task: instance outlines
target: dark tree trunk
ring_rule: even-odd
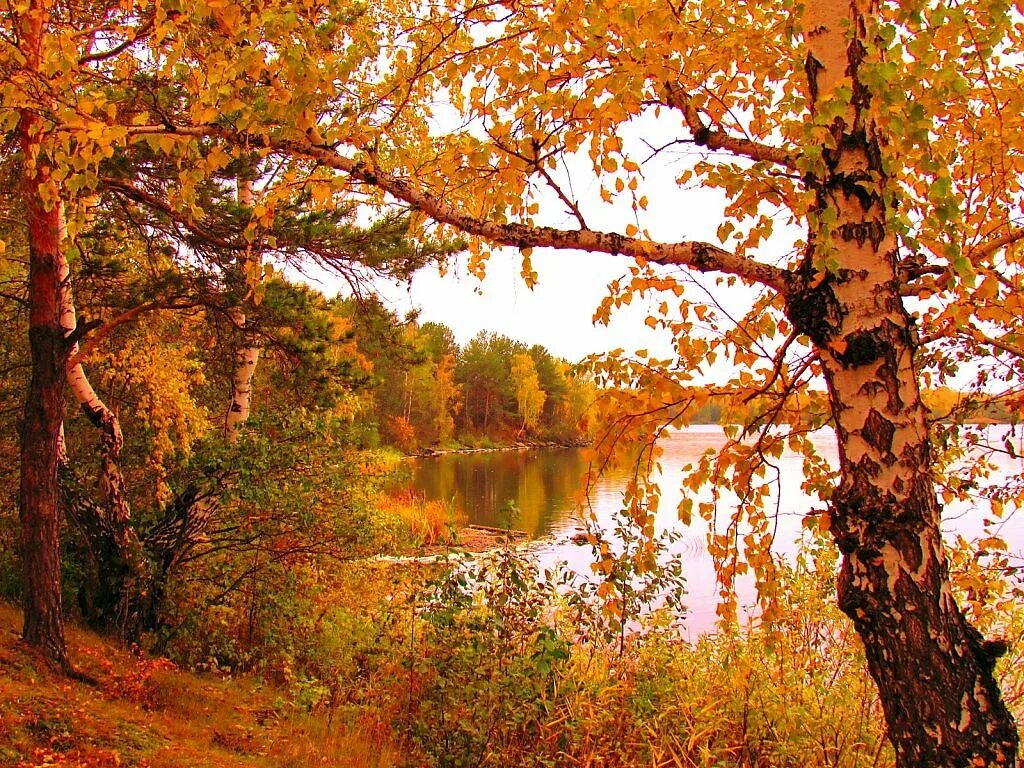
[[[59,469],[61,507],[83,537],[88,554],[87,575],[77,598],[85,621],[98,630],[113,633],[126,642],[138,641],[142,633],[159,628],[159,617],[168,579],[182,558],[188,555],[201,541],[218,508],[217,495],[221,487],[215,481],[204,493],[192,488],[176,497],[164,511],[164,516],[141,538],[127,518],[116,513],[125,509],[124,501],[112,507],[109,495],[104,504],[96,501],[66,464]],[[107,455],[102,463],[103,470],[109,470],[115,460]],[[115,482],[121,473],[115,472]]]
[[[855,476],[835,504],[832,530],[845,553],[839,581],[839,605],[852,620],[865,646],[869,668],[884,704],[889,735],[895,749],[899,766],[1014,766],[1018,740],[1015,724],[1002,699],[993,675],[994,662],[1006,646],[986,641],[966,620],[952,595],[937,525],[922,523],[938,513],[930,480],[911,500],[865,498],[862,485]]]
[[[96,630],[113,632],[125,641],[135,641],[138,637],[142,622],[138,596],[151,593],[150,573],[133,530],[119,524],[100,503],[94,500],[69,467],[63,463],[59,470],[61,508],[85,541],[88,560],[85,564],[85,580],[78,593],[79,606],[85,621]]]
[[[30,245],[29,291],[29,338],[32,373],[25,406],[21,436],[19,509],[21,522],[25,585],[23,637],[27,643],[41,651],[51,663],[67,669],[68,663],[63,630],[59,532],[61,522],[58,501],[57,471],[60,433],[65,408],[65,370],[67,347],[59,320],[61,287],[60,276],[63,258],[59,210],[53,202],[46,206],[43,191],[50,181],[46,166],[28,170],[24,186]],[[40,120],[35,114],[24,110],[19,128],[22,147],[26,154],[36,141]]]
[[[29,332],[33,372],[24,413],[21,441],[20,511],[25,582],[23,639],[41,652],[48,660],[65,669],[68,664],[63,628],[59,531],[61,523],[57,495],[57,461],[59,432],[64,408],[63,362],[65,358],[63,335],[54,315],[53,323],[41,326],[33,324]],[[37,273],[36,263],[33,258],[33,271]]]

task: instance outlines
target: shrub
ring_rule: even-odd
[[[379,712],[387,712],[405,745],[409,764],[457,768],[461,766],[649,765],[782,767],[811,765],[852,768],[893,764],[874,687],[866,673],[860,645],[831,595],[831,565],[815,555],[782,572],[783,619],[770,627],[732,628],[690,644],[659,611],[638,612],[624,643],[614,621],[600,627],[601,609],[581,625],[579,605],[563,596],[566,587],[580,587],[577,577],[560,572],[543,572],[526,556],[507,549],[453,569],[420,598],[404,643],[393,644],[400,660],[380,658],[386,666],[370,679],[393,681],[367,692]]]
[[[422,494],[409,489],[405,489],[382,494],[379,507],[383,514],[396,516],[409,531],[415,543],[419,545],[434,545],[453,541],[459,527],[465,522],[450,505],[437,500],[427,500]]]

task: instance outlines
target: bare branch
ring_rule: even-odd
[[[561,200],[567,207],[569,211],[576,219],[582,228],[587,228],[587,224],[579,208],[574,201],[570,199],[552,177],[547,170],[537,163],[536,170],[540,173],[547,183],[555,192]]]
[[[991,346],[996,349],[1015,356],[1024,359],[1024,348],[1017,344],[1001,339],[991,337],[976,328],[973,327],[959,334],[963,337],[980,344]]]
[[[155,14],[152,14],[135,32],[133,36],[123,41],[119,44],[111,49],[90,54],[85,55],[79,58],[78,65],[83,65],[103,61],[115,57],[137,43],[147,39],[152,31],[155,19]]]
[[[569,197],[565,193],[552,177],[543,164],[539,151],[540,147],[535,145],[535,153],[533,157],[529,157],[522,153],[512,149],[495,137],[491,136],[492,140],[498,148],[510,155],[516,157],[529,165],[540,175],[559,198],[578,222],[581,228],[587,230],[588,226],[577,204]]]
[[[772,386],[781,374],[785,361],[786,355],[791,344],[799,337],[800,333],[795,327],[785,340],[780,348],[773,361],[773,365],[772,372],[768,380],[760,387],[744,398],[743,402],[748,403],[756,397],[765,394]]]
[[[0,298],[9,300],[17,303],[27,309],[29,307],[29,303],[25,297],[5,292],[0,291]]]

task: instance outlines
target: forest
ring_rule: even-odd
[[[1017,766],[1024,699],[1024,563],[1013,535],[1024,493],[1018,418],[1024,403],[1024,67],[1024,7],[1019,0],[898,0],[535,2],[304,0],[12,0],[0,12],[0,626],[0,763],[15,766],[337,765],[342,766]],[[403,490],[417,455],[514,447],[585,449],[575,542],[589,557],[583,570],[545,564],[508,529],[468,552],[452,505]],[[378,294],[381,285],[410,283],[423,270],[483,279],[497,252],[517,258],[520,288],[536,289],[544,264],[588,259],[560,290],[566,297],[615,265],[592,322],[638,317],[635,346],[567,361],[548,352],[559,330],[523,341],[401,315]],[[685,633],[688,570],[676,547],[683,530],[697,530],[714,570],[717,626],[697,638]],[[668,437],[705,423],[721,425],[720,441],[669,478],[664,473]],[[790,509],[778,468],[784,459],[800,467],[799,548],[787,552],[776,537]],[[586,493],[619,472],[614,518],[600,518]],[[327,275],[336,292],[313,288],[312,274]]]

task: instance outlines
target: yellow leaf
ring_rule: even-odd
[[[1007,544],[1002,538],[996,537],[988,537],[978,542],[979,549],[990,550],[998,550],[1003,551],[1007,550]]]

